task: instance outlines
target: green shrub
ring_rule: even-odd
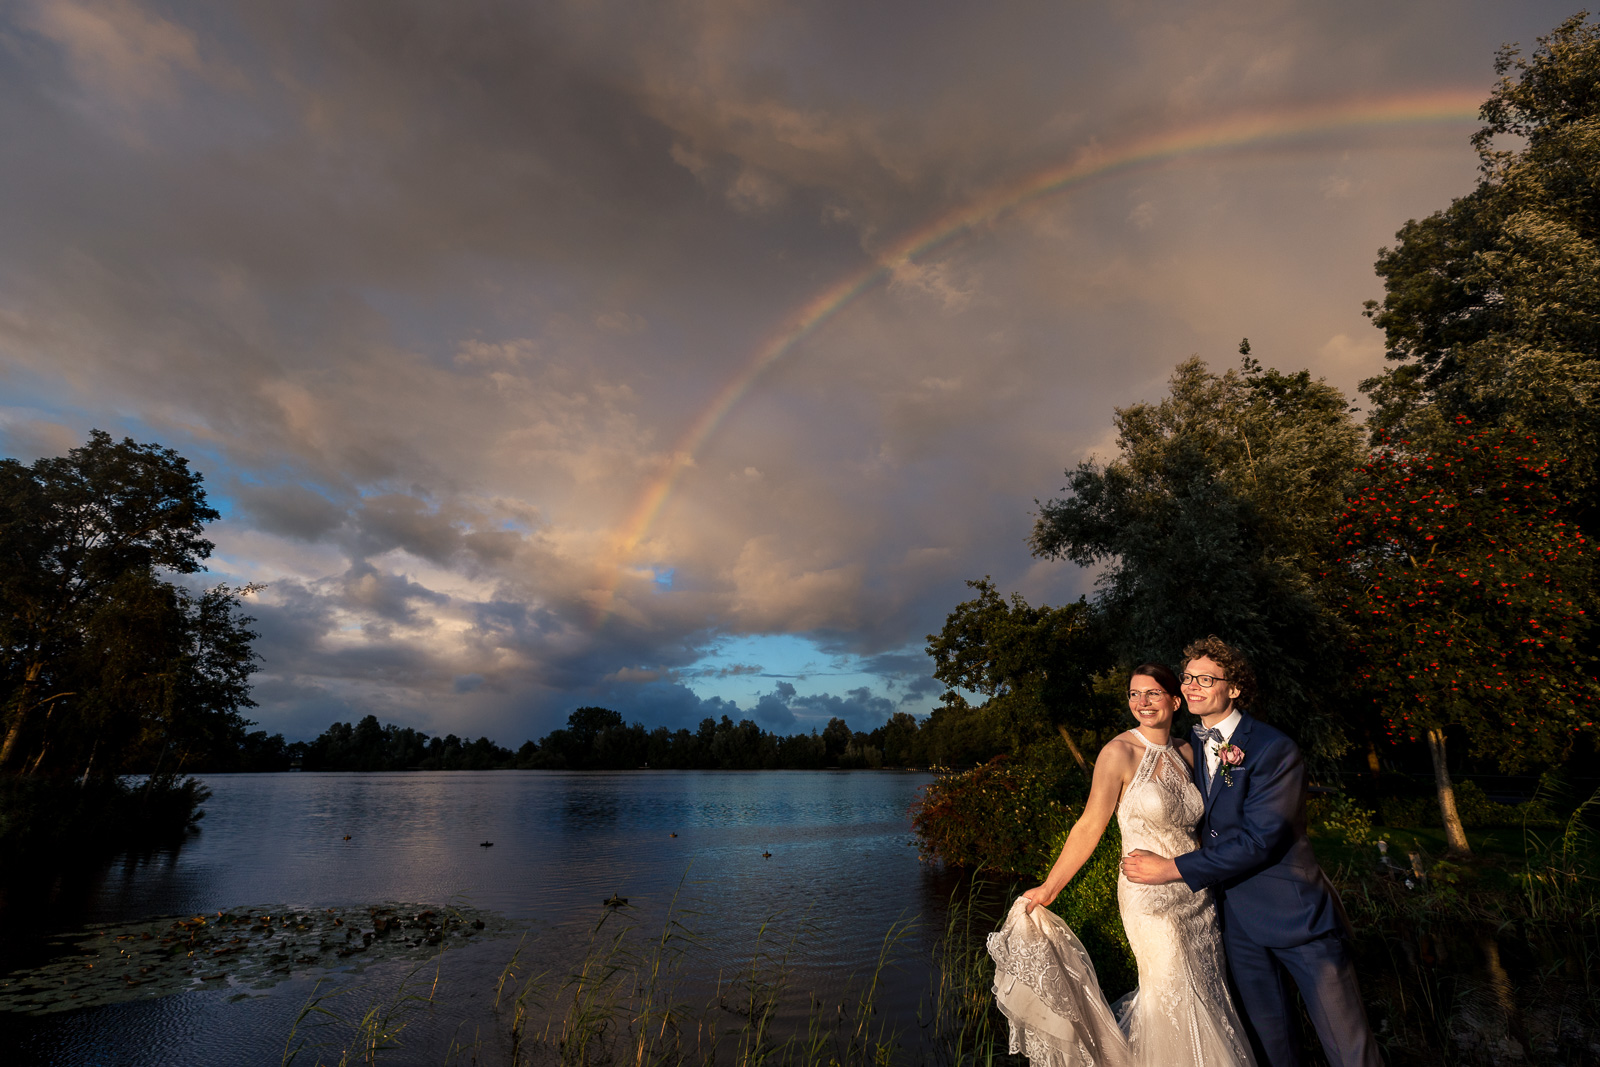
[[[1313,836],[1333,838],[1351,846],[1363,845],[1371,840],[1371,829],[1374,813],[1362,807],[1346,794],[1310,798],[1307,807],[1308,827]]]
[[[1560,822],[1539,798],[1513,805],[1498,803],[1487,796],[1476,782],[1469,780],[1454,782],[1456,806],[1464,826],[1470,828],[1514,826],[1552,826]],[[1422,797],[1388,798],[1380,802],[1382,824],[1395,828],[1442,827],[1443,821],[1436,795]]]
[[[1049,742],[1030,748],[1020,760],[1001,755],[969,771],[941,776],[927,786],[911,812],[922,858],[952,866],[1000,873],[1032,886],[1044,881],[1087,797],[1090,779],[1059,743]],[[1074,929],[1094,960],[1102,985],[1109,994],[1132,987],[1137,976],[1117,904],[1117,880],[1121,847],[1120,832],[1113,821],[1094,854],[1051,907]]]
[[[1032,748],[1019,760],[1002,754],[966,772],[942,775],[926,787],[910,813],[923,859],[983,871],[996,871],[1022,878],[1042,879],[1054,858],[1050,842],[1059,842],[1075,820],[1088,791],[1089,777],[1053,745]]]

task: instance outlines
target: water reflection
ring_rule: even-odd
[[[926,981],[925,959],[959,879],[918,863],[906,812],[926,776],[899,773],[737,772],[311,774],[214,776],[202,832],[179,849],[115,863],[86,886],[54,894],[48,925],[62,927],[275,903],[295,908],[356,907],[387,901],[456,902],[500,913],[533,929],[541,964],[554,967],[576,953],[612,893],[630,899],[628,918],[644,933],[661,927],[673,898],[698,940],[692,963],[699,980],[710,983],[748,967],[755,932],[774,919],[769,938],[805,930],[789,955],[796,985],[828,994],[852,972],[871,968],[890,924],[916,916],[921,923],[904,942],[881,1007],[911,1025]],[[267,991],[190,994],[30,1020],[5,1019],[0,1039],[35,1049],[76,1049],[78,1058],[45,1057],[51,1062],[192,1063],[268,1061],[281,1054],[286,1027],[310,986],[293,980]],[[513,946],[480,945],[450,961],[461,990],[479,994],[502,966]],[[220,1055],[199,1046],[206,1028],[223,1029],[259,1053]],[[452,1008],[445,1003],[435,1013],[443,1034]]]
[[[565,799],[563,810],[568,832],[585,832],[592,829],[595,823],[612,821],[617,818],[620,808],[614,795],[575,789]]]

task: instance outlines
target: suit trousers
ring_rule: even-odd
[[[1296,947],[1274,948],[1259,945],[1241,931],[1224,929],[1227,963],[1238,994],[1241,1016],[1263,1067],[1298,1067],[1300,1060],[1293,994],[1285,980],[1286,976],[1299,989],[1328,1060],[1335,1067],[1381,1067],[1382,1061],[1363,1006],[1346,937],[1337,934],[1321,937]]]

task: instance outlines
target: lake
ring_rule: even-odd
[[[676,895],[678,920],[694,939],[685,958],[686,988],[701,998],[749,970],[758,932],[792,971],[791,986],[826,999],[844,997],[847,976],[873,970],[886,930],[908,919],[918,920],[895,947],[878,1005],[886,1022],[912,1031],[928,977],[928,959],[960,877],[918,861],[907,812],[928,775],[890,772],[509,772],[211,775],[202,829],[176,850],[113,863],[88,884],[62,885],[51,908],[8,906],[5,970],[38,965],[46,954],[35,934],[109,923],[126,945],[141,945],[130,924],[160,916],[287,915],[303,925],[392,903],[408,915],[419,906],[466,908],[491,920],[478,939],[460,938],[425,978],[441,975],[431,1007],[413,1014],[389,1063],[441,1063],[474,1041],[482,1063],[504,1054],[503,1019],[488,1009],[499,976],[523,937],[521,972],[548,971],[551,985],[576,965],[608,899],[627,898],[602,933],[632,924],[642,944],[661,933]],[[271,976],[218,963],[202,989],[158,997],[131,985],[122,1002],[39,1015],[0,1013],[0,1042],[14,1051],[7,1064],[277,1064],[308,996],[338,988],[337,1013],[357,1016],[390,997],[417,957],[378,959],[379,943],[371,953],[298,964],[285,954]]]

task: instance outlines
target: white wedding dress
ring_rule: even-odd
[[[1118,874],[1118,902],[1123,923],[1138,966],[1139,987],[1112,1007],[1107,1004],[1086,951],[1066,923],[1042,906],[1027,914],[1025,899],[1016,901],[1000,931],[989,936],[988,949],[996,964],[995,996],[1010,1025],[1010,1053],[1027,1055],[1032,1067],[1254,1067],[1254,1059],[1225,983],[1223,953],[1216,907],[1209,890],[1193,891],[1181,881],[1159,886],[1134,884]],[[1203,800],[1183,760],[1172,746],[1155,746],[1134,730],[1147,749],[1116,810],[1125,852],[1137,848],[1170,858],[1196,848],[1194,828],[1203,814]]]

